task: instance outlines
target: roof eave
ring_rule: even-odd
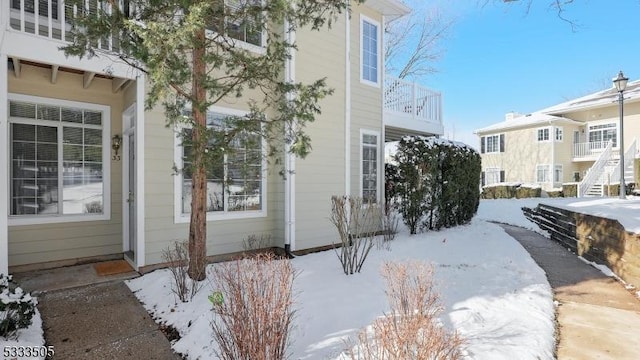
[[[406,15],[411,12],[411,8],[409,7],[401,1],[397,0],[367,0],[364,4],[378,11],[386,17],[391,18],[398,18]]]

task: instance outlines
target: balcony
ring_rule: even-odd
[[[405,135],[442,135],[444,131],[442,119],[442,94],[412,82],[386,75],[384,89],[384,122],[388,141],[396,140]]]
[[[99,57],[91,59],[72,57],[67,58],[59,48],[65,44],[71,37],[71,19],[78,14],[87,11],[96,13],[99,6],[108,12],[112,9],[110,3],[99,0],[86,0],[83,6],[72,5],[62,0],[6,0],[0,6],[0,38],[3,38],[2,47],[2,52],[7,54],[12,60],[15,67],[19,69],[20,61],[44,64],[87,71],[93,74],[106,74],[114,76],[131,77],[131,69],[117,58],[115,53],[119,52],[119,43],[117,34],[104,37],[96,45],[102,51]],[[118,5],[125,6],[129,1],[121,0]]]
[[[593,161],[604,151],[607,146],[608,141],[593,141],[595,142],[573,143],[573,161]],[[616,150],[612,151],[617,155],[617,145],[614,143],[613,145]]]

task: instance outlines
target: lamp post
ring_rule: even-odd
[[[620,127],[619,134],[620,132],[619,150],[620,172],[620,178],[619,195],[620,199],[626,199],[625,181],[624,176],[625,171],[624,160],[624,139],[623,116],[624,106],[623,104],[624,100],[623,93],[626,88],[628,80],[624,75],[622,71],[620,71],[616,78],[613,79],[614,86],[615,86],[619,94],[618,98],[619,106]]]

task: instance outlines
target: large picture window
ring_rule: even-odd
[[[362,18],[361,23],[361,79],[372,84],[379,84],[379,25],[375,22],[367,18]]]
[[[231,149],[218,160],[210,162],[206,170],[207,180],[207,210],[209,218],[217,216],[234,216],[231,214],[240,214],[249,215],[264,211],[265,187],[263,172],[264,168],[264,161],[262,151],[262,142],[258,135],[246,134],[238,137],[231,144]],[[191,147],[183,144],[178,139],[179,162],[183,170],[180,175],[180,188],[179,217],[183,218],[191,212],[192,188],[192,169],[189,163]],[[231,115],[239,115],[220,112],[207,111],[207,126],[224,131],[223,127],[224,119]],[[187,137],[190,131],[186,129]]]
[[[378,141],[379,137],[378,133],[374,132],[364,131],[361,134],[361,180],[362,188],[361,195],[365,202],[372,203],[378,203],[378,175],[379,149]]]
[[[613,147],[617,147],[617,123],[607,123],[609,124],[590,125],[588,128],[589,136],[589,146],[591,150],[598,149],[604,149],[609,141],[612,140],[613,144]]]
[[[108,111],[106,107],[74,103],[56,104],[56,100],[40,99],[33,101],[9,100],[10,146],[10,216],[18,218],[30,218],[34,219],[82,215],[109,215],[105,206],[108,202],[108,146],[107,123]]]

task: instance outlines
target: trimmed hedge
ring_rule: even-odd
[[[484,187],[482,190],[481,198],[485,199],[522,198],[526,198],[541,197],[541,187],[534,187],[524,186],[518,183],[513,184],[493,185]]]
[[[464,144],[443,139],[407,136],[399,142],[395,159],[398,164],[398,181],[394,190],[398,197],[400,214],[413,235],[420,228],[433,229],[437,230],[462,224],[469,222],[476,212],[479,204],[479,190],[478,183],[480,178],[481,166],[480,156],[476,150]]]

